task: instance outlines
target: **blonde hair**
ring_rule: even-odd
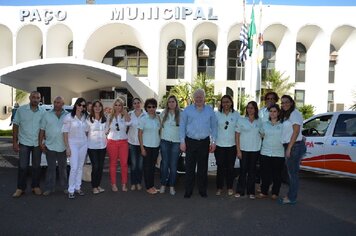
[[[124,101],[120,98],[116,98],[113,103],[112,106],[112,108],[109,120],[109,125],[111,124],[115,116],[115,111],[114,107],[116,103],[117,103],[121,104],[124,109],[125,102],[124,104]]]

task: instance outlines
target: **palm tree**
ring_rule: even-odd
[[[17,103],[21,103],[22,102],[28,97],[28,93],[22,90],[18,89],[16,89],[15,100]]]
[[[215,95],[214,92],[214,86],[213,81],[212,83],[213,78],[204,73],[199,73],[195,78],[195,79],[192,86],[192,91],[194,91],[199,88],[203,89],[205,91],[206,95],[206,103],[211,105],[214,107],[220,99],[221,98],[221,94]]]
[[[180,107],[183,108],[190,104],[191,100],[191,87],[189,83],[185,82],[181,83],[180,83],[171,88],[169,92],[169,95],[173,95],[176,96],[177,99]]]
[[[285,94],[289,94],[289,90],[296,85],[295,84],[294,82],[289,82],[289,76],[285,77],[284,78],[284,73],[282,73],[274,69],[273,69],[267,72],[266,80],[262,82],[267,91],[271,90],[277,93],[279,97],[280,97]],[[264,96],[264,94],[261,95]]]

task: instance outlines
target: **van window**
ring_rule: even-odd
[[[323,116],[317,117],[303,124],[303,128],[302,133],[303,135],[308,137],[313,136],[325,136],[327,130],[331,121],[332,117],[332,115],[325,115],[327,116]]]
[[[336,137],[347,137],[356,136],[356,115],[354,114],[342,114],[340,115],[339,115],[335,128],[333,136]]]

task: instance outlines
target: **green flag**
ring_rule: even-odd
[[[252,8],[251,16],[251,20],[248,33],[248,42],[249,56],[251,56],[253,51],[253,36],[256,35],[256,29],[254,13],[254,5]]]

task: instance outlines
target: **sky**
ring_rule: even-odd
[[[262,4],[268,5],[290,5],[313,6],[356,6],[356,0],[264,0]],[[81,4],[85,4],[87,0],[0,0],[0,5],[19,6],[44,5],[62,5]],[[96,0],[96,4],[119,4],[126,3],[130,4],[135,3],[193,3],[195,0]],[[246,0],[247,4],[252,4],[253,0]],[[255,4],[259,2],[259,0],[255,0]]]

